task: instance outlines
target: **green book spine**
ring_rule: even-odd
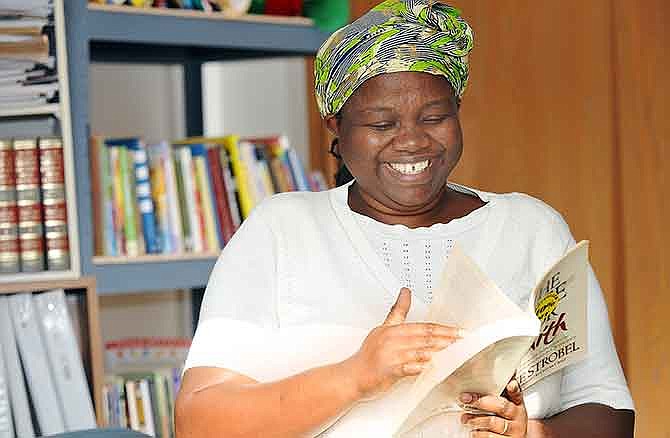
[[[120,155],[121,175],[124,197],[124,232],[126,243],[126,254],[129,256],[135,256],[139,255],[139,243],[136,224],[136,214],[135,210],[136,206],[135,198],[133,190],[133,179],[134,164],[126,147],[120,147],[119,150]]]
[[[186,198],[184,186],[183,175],[181,169],[180,158],[179,160],[178,154],[173,154],[174,160],[173,159],[175,177],[176,181],[177,189],[178,202],[180,213],[184,245],[184,248],[187,252],[192,250],[192,240],[191,236],[190,225],[186,203]],[[190,241],[190,246],[185,244]]]

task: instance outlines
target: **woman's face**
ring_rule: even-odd
[[[337,134],[339,141],[339,152],[358,184],[358,193],[367,206],[386,214],[408,215],[425,213],[437,205],[445,189],[447,178],[459,160],[462,152],[462,134],[458,117],[458,105],[452,88],[445,78],[425,73],[411,72],[402,72],[379,75],[367,80],[349,99],[341,111],[341,120],[329,119],[327,124]]]

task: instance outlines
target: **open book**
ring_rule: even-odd
[[[428,368],[416,377],[406,378],[396,383],[390,391],[373,400],[360,402],[330,427],[322,436],[327,437],[374,436],[401,436],[436,415],[464,411],[458,400],[461,392],[470,392],[500,395],[515,373],[523,390],[547,376],[582,359],[587,351],[586,305],[587,299],[588,241],[582,241],[553,265],[541,279],[530,295],[527,306],[521,308],[509,298],[456,245],[450,254],[438,288],[434,292],[426,321],[465,328],[467,332],[464,338],[434,355]],[[370,422],[370,418],[379,418],[384,420]]]

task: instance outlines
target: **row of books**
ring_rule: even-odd
[[[124,5],[145,8],[149,7],[164,8],[173,8],[197,10],[208,12],[225,12],[233,14],[242,14],[246,13],[251,5],[252,0],[159,0],[89,0],[89,3],[120,5]]]
[[[0,107],[6,110],[14,108],[24,108],[58,102],[59,90],[55,59],[55,35],[53,19],[53,3],[48,0],[33,0],[29,1],[9,0],[0,4]]]
[[[67,202],[66,198],[63,146],[61,137],[28,138],[0,139],[0,273],[33,272],[48,270],[66,270],[70,268],[70,255],[68,233]]]
[[[151,337],[147,338],[131,338],[109,341],[105,345],[106,369],[111,372],[107,374],[103,392],[103,407],[102,418],[103,426],[112,427],[130,428],[151,436],[166,438],[174,437],[174,404],[181,380],[181,371],[192,340],[185,338],[172,338]]]
[[[0,438],[27,437],[56,434],[65,432],[94,428],[96,424],[92,401],[77,340],[64,291],[58,289],[41,293],[20,293],[8,296],[0,296]]]
[[[256,205],[266,197],[279,192],[298,190],[322,190],[326,188],[323,176],[318,171],[307,175],[295,150],[289,147],[286,136],[262,138],[242,138],[232,135],[219,138],[190,138],[170,144],[163,142],[147,145],[139,138],[112,138],[92,137],[91,143],[92,188],[95,222],[99,227],[96,231],[96,254],[111,256],[134,256],[146,254],[216,253],[221,249]]]

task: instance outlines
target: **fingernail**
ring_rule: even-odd
[[[467,329],[459,328],[457,332],[457,337],[462,338],[464,338],[468,333]]]
[[[464,403],[469,403],[473,401],[473,398],[471,394],[467,393],[462,393],[460,396],[460,401]]]
[[[510,391],[515,392],[519,391],[519,385],[517,381],[516,380],[512,380],[510,383]]]

